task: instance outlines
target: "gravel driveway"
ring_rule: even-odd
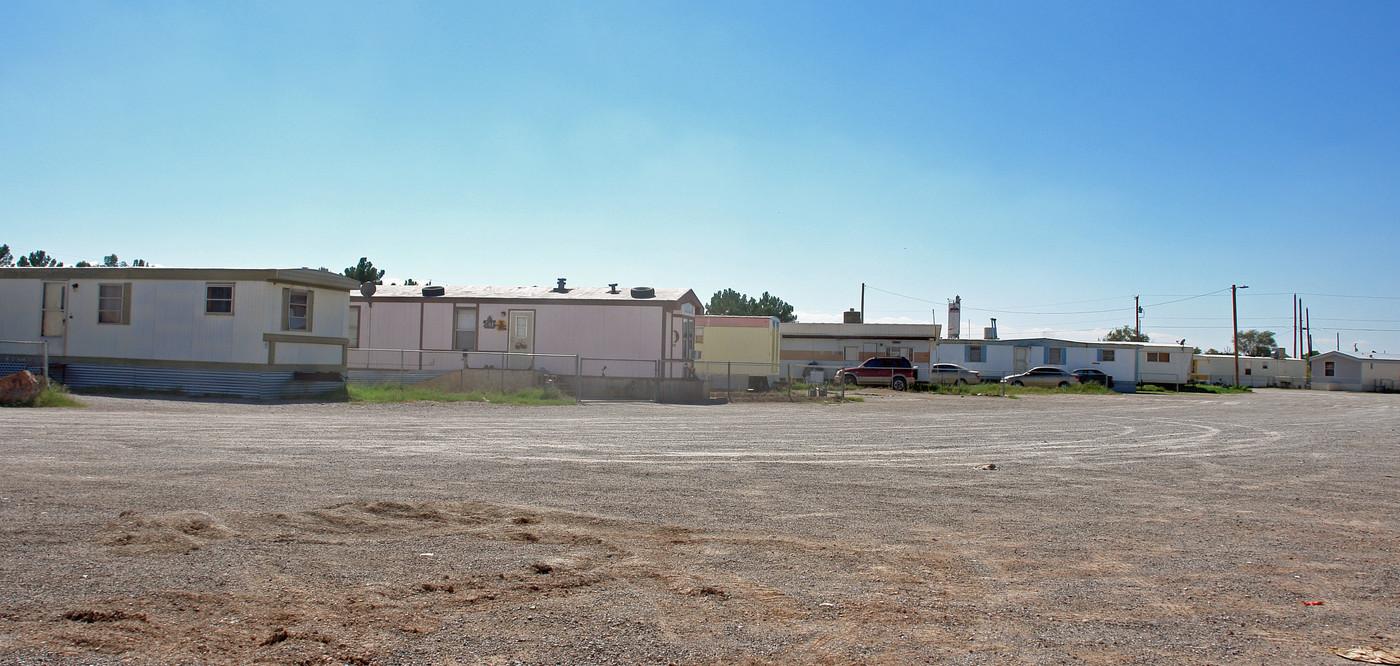
[[[1400,645],[1400,396],[1271,390],[1241,395],[1035,395],[1014,399],[877,392],[854,404],[771,403],[693,406],[626,403],[527,408],[474,404],[262,404],[86,397],[87,409],[0,410],[0,662],[24,664],[241,664],[252,663],[454,664],[1235,663],[1348,664],[1333,649]]]

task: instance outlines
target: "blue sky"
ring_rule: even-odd
[[[975,332],[996,316],[1002,336],[1049,335],[1089,340],[1132,320],[1133,295],[1144,304],[1143,330],[1155,338],[1224,349],[1230,341],[1230,284],[1239,284],[1240,327],[1271,329],[1290,347],[1293,293],[1305,294],[1317,347],[1400,352],[1400,289],[1393,275],[1400,243],[1400,4],[1385,2],[656,3],[46,2],[0,3],[0,241],[21,252],[44,249],[69,264],[113,254],[171,266],[348,266],[366,255],[394,281],[504,285],[612,283],[692,288],[705,300],[720,288],[782,296],[808,321],[834,320],[865,293],[868,321],[946,322],[946,301],[959,295]]]

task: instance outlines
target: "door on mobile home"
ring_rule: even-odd
[[[1013,375],[1027,371],[1028,367],[1028,354],[1029,348],[1022,346],[1015,346],[1013,349]]]
[[[66,332],[66,302],[67,282],[43,282],[41,336],[49,343],[49,354],[54,355],[60,355],[64,354],[63,343]]]
[[[534,334],[535,312],[527,310],[511,310],[509,314],[508,339],[508,352],[520,354],[534,353]],[[509,356],[509,369],[533,369],[533,356]]]

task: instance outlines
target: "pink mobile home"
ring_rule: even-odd
[[[350,368],[373,369],[381,373],[395,368],[417,380],[462,369],[493,368],[542,371],[553,375],[619,378],[677,378],[687,376],[694,346],[694,317],[703,307],[692,290],[642,287],[566,287],[562,278],[557,287],[439,286],[380,286],[371,296],[352,295],[350,306]]]

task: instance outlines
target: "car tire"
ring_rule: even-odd
[[[954,386],[963,386],[967,384],[968,382],[962,378],[958,378],[954,383]]]
[[[907,380],[903,377],[897,376],[892,379],[891,386],[892,389],[898,391],[905,391],[907,387]]]
[[[1068,388],[1070,385],[1070,383],[1066,381],[1063,381],[1058,384],[1059,389],[1060,388]]]
[[[857,379],[855,375],[849,374],[845,374],[843,377],[843,381],[845,385],[853,387],[857,385]]]
[[[1023,382],[1019,380],[1016,380],[1012,382],[1013,387],[1014,386],[1020,387],[1024,386]]]

